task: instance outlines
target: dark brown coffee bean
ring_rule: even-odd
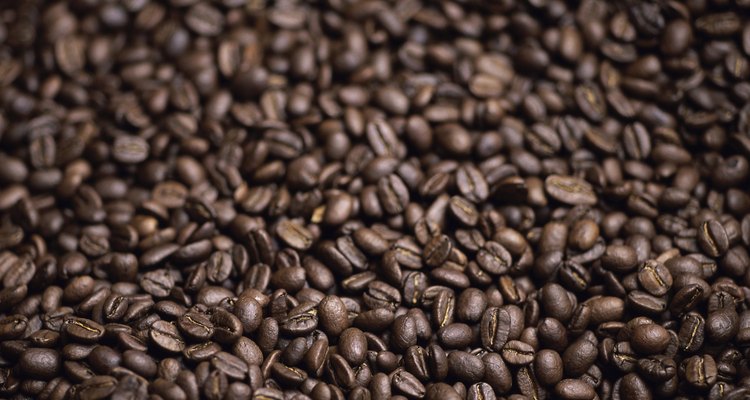
[[[480,381],[483,377],[485,372],[485,367],[480,358],[472,354],[461,351],[453,351],[448,356],[448,366],[450,375],[465,383],[472,383]]]
[[[594,205],[597,201],[597,197],[592,188],[588,183],[574,177],[569,176],[551,175],[545,181],[545,191],[554,199],[566,204],[575,205]]]
[[[399,392],[410,398],[420,398],[424,397],[426,390],[420,381],[410,373],[404,370],[399,370],[393,374],[391,379],[393,387]]]
[[[714,358],[709,355],[695,355],[683,361],[684,375],[687,382],[699,389],[706,389],[715,383],[717,378],[717,367]]]
[[[208,317],[202,314],[195,312],[188,312],[178,318],[177,323],[177,327],[187,336],[195,340],[204,341],[209,339],[214,334],[213,326]]]
[[[19,360],[19,365],[23,374],[26,376],[37,379],[49,380],[55,377],[59,374],[61,367],[61,360],[60,355],[56,350],[50,349],[45,349],[33,348],[24,351]]]
[[[318,304],[318,316],[321,328],[328,334],[336,336],[341,334],[349,325],[348,313],[345,305],[338,296],[327,296]]]
[[[149,337],[158,347],[166,351],[177,353],[182,351],[185,347],[185,342],[180,335],[175,325],[165,321],[157,321],[149,328]]]
[[[575,99],[579,109],[586,117],[595,122],[601,121],[605,116],[607,111],[605,102],[602,94],[598,87],[590,84],[586,84],[577,87],[575,91]]]
[[[144,161],[148,157],[149,149],[149,144],[143,139],[137,136],[120,135],[115,139],[112,150],[112,155],[117,161],[128,164],[136,164]]]
[[[655,260],[648,260],[639,267],[638,276],[639,282],[644,289],[651,294],[657,296],[661,296],[667,293],[671,288],[673,282],[671,273],[663,264]]]
[[[286,319],[285,319],[280,323],[279,327],[282,332],[293,335],[302,335],[312,331],[318,326],[318,318],[317,311],[314,304],[308,303],[303,303],[290,311]]]
[[[85,381],[72,389],[77,397],[88,399],[105,399],[115,391],[118,381],[113,376],[101,375],[99,376],[95,376]]]
[[[579,379],[564,379],[555,385],[554,391],[557,396],[562,399],[593,399],[596,397],[596,393],[590,385]]]
[[[636,327],[631,334],[631,345],[635,351],[645,355],[661,353],[669,345],[670,337],[666,329],[656,324],[644,324]]]
[[[174,286],[174,279],[168,270],[164,269],[159,269],[145,273],[141,279],[140,284],[144,291],[156,297],[167,297]]]
[[[705,337],[705,319],[699,314],[692,312],[687,314],[683,317],[678,336],[680,349],[685,352],[690,353],[697,351],[703,344]]]
[[[295,222],[290,220],[286,220],[279,223],[276,231],[279,238],[292,248],[299,250],[305,250],[311,247],[313,243],[313,237],[309,230]]]
[[[712,257],[718,257],[724,254],[727,250],[729,246],[729,240],[726,231],[719,221],[714,220],[710,220],[702,223],[698,231],[697,240],[702,250],[708,255]]]
[[[504,345],[501,351],[503,359],[508,363],[512,365],[528,365],[533,361],[535,353],[532,346],[518,340],[511,340]]]
[[[492,241],[487,241],[477,254],[477,262],[482,269],[487,272],[494,275],[499,275],[507,272],[512,264],[512,258],[509,252],[499,243]]]
[[[512,321],[510,314],[504,309],[496,307],[489,307],[484,313],[481,320],[481,337],[482,343],[487,349],[499,352],[507,342],[510,336],[511,325]]]
[[[99,341],[105,333],[103,326],[93,321],[82,318],[71,317],[65,319],[62,327],[62,331],[73,340],[85,343],[93,343]]]
[[[534,371],[539,383],[546,386],[551,386],[556,384],[562,380],[563,376],[563,362],[560,356],[556,351],[545,349],[536,353],[533,362]]]
[[[448,257],[452,249],[452,241],[445,235],[437,235],[432,238],[425,246],[423,253],[423,255],[425,262],[428,266],[436,267],[442,264]]]
[[[144,377],[149,378],[155,376],[157,372],[157,364],[151,357],[142,351],[132,350],[127,350],[123,352],[122,361],[123,366]]]
[[[562,356],[565,374],[567,376],[579,376],[586,372],[593,363],[597,356],[598,352],[596,345],[584,336],[581,337],[567,347]]]
[[[361,364],[365,359],[367,348],[367,343],[366,338],[362,331],[356,328],[348,328],[342,332],[339,338],[338,350],[340,353],[350,364],[355,365]]]
[[[451,214],[457,221],[466,226],[473,227],[478,223],[479,218],[479,214],[474,204],[473,204],[468,200],[459,196],[452,196],[448,204],[448,209],[451,213]]]
[[[383,208],[388,214],[398,214],[403,212],[410,199],[408,189],[401,178],[394,174],[382,178],[378,181],[377,188],[378,197]]]
[[[471,164],[467,164],[460,167],[456,170],[456,183],[462,195],[474,203],[485,201],[489,195],[489,187],[481,171]]]

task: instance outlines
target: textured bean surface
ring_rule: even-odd
[[[750,399],[750,23],[748,0],[460,0],[123,0],[17,0],[0,2],[0,399],[228,400],[543,399],[583,400]]]

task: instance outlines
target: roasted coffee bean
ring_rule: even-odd
[[[393,344],[398,348],[405,350],[417,343],[417,328],[415,320],[413,317],[407,315],[403,315],[394,319],[392,324]]]
[[[684,377],[687,382],[698,389],[706,389],[715,383],[717,378],[717,367],[713,357],[709,355],[695,355],[683,361]]]
[[[571,176],[551,175],[545,181],[544,187],[547,194],[556,200],[569,205],[592,205],[597,203],[597,197],[592,188],[587,182]]]
[[[515,376],[519,391],[525,396],[533,398],[539,398],[547,395],[544,390],[538,383],[535,376],[533,375],[533,371],[527,366],[519,368]]]
[[[475,205],[468,200],[460,196],[452,196],[448,203],[448,209],[453,217],[461,224],[465,226],[472,227],[478,223],[479,219],[479,213],[477,210]]]
[[[308,303],[304,303],[291,310],[286,318],[279,324],[280,331],[292,335],[301,335],[309,333],[318,327],[318,312],[314,304]]]
[[[403,359],[405,369],[420,380],[425,381],[430,379],[427,363],[427,355],[424,348],[415,345],[408,348]]]
[[[503,358],[508,364],[515,365],[528,365],[533,361],[535,353],[532,346],[519,340],[511,340],[506,343],[501,350],[501,354]]]
[[[149,330],[149,336],[153,343],[163,350],[176,353],[182,351],[185,347],[185,342],[179,333],[176,326],[166,321],[157,321],[152,324]]]
[[[543,350],[536,353],[533,363],[535,375],[539,383],[546,386],[552,386],[559,382],[563,376],[563,363],[559,353],[552,350]]]
[[[425,245],[423,255],[425,262],[429,266],[436,267],[442,264],[448,257],[452,249],[452,243],[446,235],[436,235]]]
[[[648,260],[639,267],[638,274],[638,279],[640,284],[646,291],[655,296],[661,296],[667,293],[671,288],[673,281],[670,271],[661,263],[655,260]]]
[[[73,340],[85,343],[93,343],[99,341],[105,333],[104,327],[96,322],[82,318],[71,317],[64,320],[62,330],[65,334]]]
[[[71,391],[79,398],[92,399],[102,399],[106,398],[114,392],[118,383],[117,379],[111,376],[102,375],[92,377],[79,385],[71,387]]]
[[[405,2],[292,3],[178,0],[160,2],[131,0],[93,6],[93,2],[6,2],[0,32],[0,143],[0,398],[311,399],[559,398],[563,399],[742,398],[748,374],[742,354],[750,339],[750,312],[746,311],[750,198],[744,191],[750,172],[750,83],[750,34],[745,1],[684,2],[455,2],[437,5]]]
[[[638,326],[634,328],[631,334],[631,345],[635,351],[645,355],[660,353],[664,351],[669,344],[670,337],[666,329],[656,324],[650,324],[646,323]]]
[[[638,360],[637,368],[640,374],[650,380],[658,382],[664,382],[674,377],[677,372],[677,366],[674,360],[670,358],[662,356],[654,356],[656,357],[644,358]]]
[[[729,240],[725,229],[718,220],[710,220],[702,223],[698,230],[697,239],[699,245],[704,252],[711,257],[718,257],[724,254],[727,250],[729,246]]]
[[[49,349],[34,348],[24,351],[19,360],[19,366],[22,372],[27,376],[35,379],[50,380],[54,378],[60,373],[61,367],[61,361],[60,354],[55,349]]]
[[[179,317],[177,321],[177,327],[187,336],[195,340],[202,341],[210,339],[214,332],[213,325],[208,317],[199,313],[190,311]]]
[[[366,338],[362,331],[357,328],[348,328],[342,332],[339,338],[338,349],[339,352],[350,364],[355,365],[361,364],[365,359],[367,348],[367,343]]]
[[[482,269],[490,274],[497,275],[508,272],[513,262],[511,255],[501,244],[493,241],[487,241],[477,254],[477,262]]]
[[[401,178],[394,174],[381,178],[377,184],[377,191],[378,197],[383,208],[388,214],[398,214],[403,212],[410,199],[408,189]]]
[[[128,164],[136,164],[145,161],[148,156],[149,150],[149,144],[142,138],[137,136],[123,135],[119,135],[114,141],[112,149],[112,155],[114,159],[120,162]]]
[[[253,332],[261,325],[263,313],[262,313],[260,304],[246,291],[240,294],[240,295],[234,303],[233,313],[242,325],[243,332]]]
[[[321,329],[328,334],[335,336],[339,335],[349,326],[350,322],[347,316],[348,312],[345,305],[338,296],[327,296],[318,304],[318,317]]]
[[[465,383],[474,383],[482,380],[485,373],[485,366],[480,358],[472,354],[461,351],[453,351],[448,356],[448,366],[449,374],[459,380]]]
[[[705,339],[705,319],[699,314],[692,312],[685,315],[682,319],[678,337],[680,350],[687,353],[692,353],[698,350],[702,346]]]
[[[554,393],[562,399],[593,399],[597,396],[594,388],[582,380],[580,379],[563,379],[554,386]]]
[[[393,374],[391,379],[393,387],[399,392],[411,398],[420,398],[424,397],[426,390],[422,383],[418,379],[408,372],[404,370],[398,370]]]
[[[140,282],[140,284],[144,291],[156,297],[162,298],[167,296],[174,286],[174,279],[167,269],[159,269],[157,270],[151,271],[144,274]]]
[[[276,231],[279,238],[292,248],[299,250],[305,250],[311,247],[314,239],[311,232],[304,227],[293,221],[289,220],[286,220],[279,223]]]
[[[436,383],[429,386],[426,390],[425,398],[429,400],[443,399],[456,400],[463,398],[456,391],[453,387],[445,383]]]
[[[579,376],[586,372],[593,363],[599,353],[595,343],[591,342],[586,336],[582,336],[568,346],[562,355],[562,358],[564,366],[565,375],[573,377]]]

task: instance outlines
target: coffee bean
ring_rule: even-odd
[[[449,374],[455,377],[459,380],[466,383],[471,383],[480,381],[483,377],[485,372],[485,367],[480,358],[472,354],[461,351],[453,351],[448,356],[448,364]]]
[[[487,241],[477,254],[477,262],[482,269],[487,272],[494,275],[502,274],[507,272],[512,264],[512,258],[510,254],[503,246],[496,242],[492,241]]]
[[[556,200],[569,205],[594,205],[597,201],[597,196],[592,187],[586,182],[571,176],[551,175],[545,181],[544,187],[547,194]]]
[[[564,379],[555,385],[554,391],[557,396],[562,399],[592,399],[596,397],[596,394],[593,388],[582,380],[578,379]]]
[[[666,329],[656,324],[644,324],[638,326],[633,330],[631,338],[631,344],[634,350],[643,354],[653,354],[660,353],[665,350],[669,343],[670,337]]]
[[[394,340],[394,344],[396,347],[404,350],[417,343],[417,329],[415,319],[407,315],[403,315],[394,319],[392,326],[392,332]]]
[[[485,178],[482,174],[480,170],[473,165],[469,164],[465,164],[456,170],[456,184],[464,197],[473,202],[481,202],[487,199],[489,195],[489,188]]]
[[[289,312],[287,318],[282,321],[279,326],[281,331],[287,334],[296,335],[300,335],[308,333],[314,330],[318,324],[318,318],[317,311],[314,304],[308,303],[303,303],[298,306]]]
[[[538,383],[532,371],[529,367],[525,366],[520,368],[517,372],[515,377],[518,384],[519,390],[524,396],[532,397],[546,396],[546,393],[542,387]]]
[[[145,161],[148,156],[149,148],[149,144],[143,139],[137,136],[120,135],[115,139],[112,150],[112,154],[116,161],[128,164],[136,164]]]
[[[185,347],[185,342],[180,335],[175,325],[165,321],[156,321],[151,327],[149,331],[149,336],[153,343],[163,350],[176,353],[182,351]]]
[[[458,196],[451,197],[448,205],[448,209],[456,220],[462,224],[470,227],[475,226],[478,222],[479,217],[478,212],[474,204],[472,204],[468,199]]]
[[[101,399],[106,398],[114,392],[118,383],[117,379],[111,376],[103,375],[92,377],[79,385],[75,386],[71,389],[79,398],[94,399]]]
[[[643,288],[652,295],[659,296],[666,294],[671,288],[673,282],[671,273],[663,264],[653,260],[648,260],[639,267],[638,279]]]
[[[698,231],[697,240],[700,247],[706,254],[712,257],[718,257],[724,254],[727,250],[729,246],[729,243],[726,231],[719,221],[713,220],[703,222]]]
[[[503,359],[508,363],[512,365],[528,365],[534,360],[534,350],[532,346],[518,340],[511,340],[504,345],[501,352]]]
[[[586,84],[577,87],[575,90],[575,100],[580,110],[586,117],[595,122],[601,121],[607,113],[606,105],[601,92],[598,87],[590,84]]]
[[[60,355],[56,350],[50,349],[33,348],[24,351],[19,360],[19,365],[23,373],[29,377],[37,379],[50,380],[55,377],[60,373],[61,365],[61,360]]]
[[[647,378],[657,382],[663,382],[674,377],[677,372],[677,366],[673,359],[661,356],[654,356],[656,357],[644,358],[638,360],[637,368],[640,374]]]
[[[99,341],[105,333],[103,326],[93,321],[82,318],[71,317],[64,320],[62,328],[63,332],[73,340],[85,343],[93,343]]]
[[[589,340],[584,336],[582,336],[568,346],[562,355],[565,374],[567,376],[579,376],[586,372],[591,365],[592,365],[598,354],[598,350],[595,344]]]
[[[687,382],[696,388],[701,389],[706,389],[715,383],[717,378],[717,367],[714,358],[709,355],[695,355],[683,361],[684,375]]]
[[[286,220],[281,222],[280,222],[277,228],[277,234],[281,240],[291,247],[298,250],[307,250],[312,244],[314,239],[311,233],[304,227],[290,220]]]
[[[705,319],[699,314],[692,312],[687,314],[683,317],[678,336],[680,349],[685,352],[690,353],[697,351],[703,344],[705,337]]]
[[[743,189],[750,170],[748,62],[750,35],[743,2],[631,3],[534,1],[416,7],[410,2],[345,8],[301,2],[263,5],[236,0],[155,2],[143,0],[97,6],[18,2],[6,11],[1,35],[0,88],[5,112],[0,120],[0,314],[0,398],[284,399],[493,398],[740,398],[746,394],[743,349],[750,341],[750,313],[744,310],[750,226],[750,200]],[[256,29],[238,28],[249,18]]]
[[[362,331],[357,328],[348,328],[341,333],[339,340],[338,349],[340,353],[350,364],[355,365],[361,364],[365,359],[367,348],[367,343],[366,338]]]
[[[391,376],[392,384],[396,390],[410,398],[421,398],[425,395],[426,391],[422,383],[411,374],[404,370],[399,370]]]
[[[187,336],[196,340],[208,340],[214,333],[213,325],[206,316],[196,312],[188,312],[178,318],[177,327]]]
[[[167,269],[159,269],[157,270],[151,271],[144,274],[140,282],[140,284],[144,291],[156,297],[166,297],[170,292],[174,286],[174,279]]]
[[[602,266],[615,272],[628,272],[636,266],[637,262],[637,255],[632,247],[625,245],[612,245],[607,247],[603,256],[602,257]]]
[[[389,309],[394,312],[401,300],[401,296],[398,290],[382,281],[372,281],[367,286],[367,291],[363,294],[363,299],[366,305],[372,309],[381,308]]]
[[[336,296],[327,296],[318,304],[318,316],[321,327],[328,334],[336,336],[341,334],[350,324],[347,314],[346,306],[340,298]]]
[[[409,201],[409,192],[403,181],[396,174],[392,174],[382,178],[378,181],[377,189],[378,197],[385,211],[390,214],[397,214],[403,212]]]

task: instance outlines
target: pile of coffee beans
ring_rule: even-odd
[[[0,399],[167,400],[403,399],[544,400],[748,399],[750,386],[750,0],[14,0],[0,5]]]

